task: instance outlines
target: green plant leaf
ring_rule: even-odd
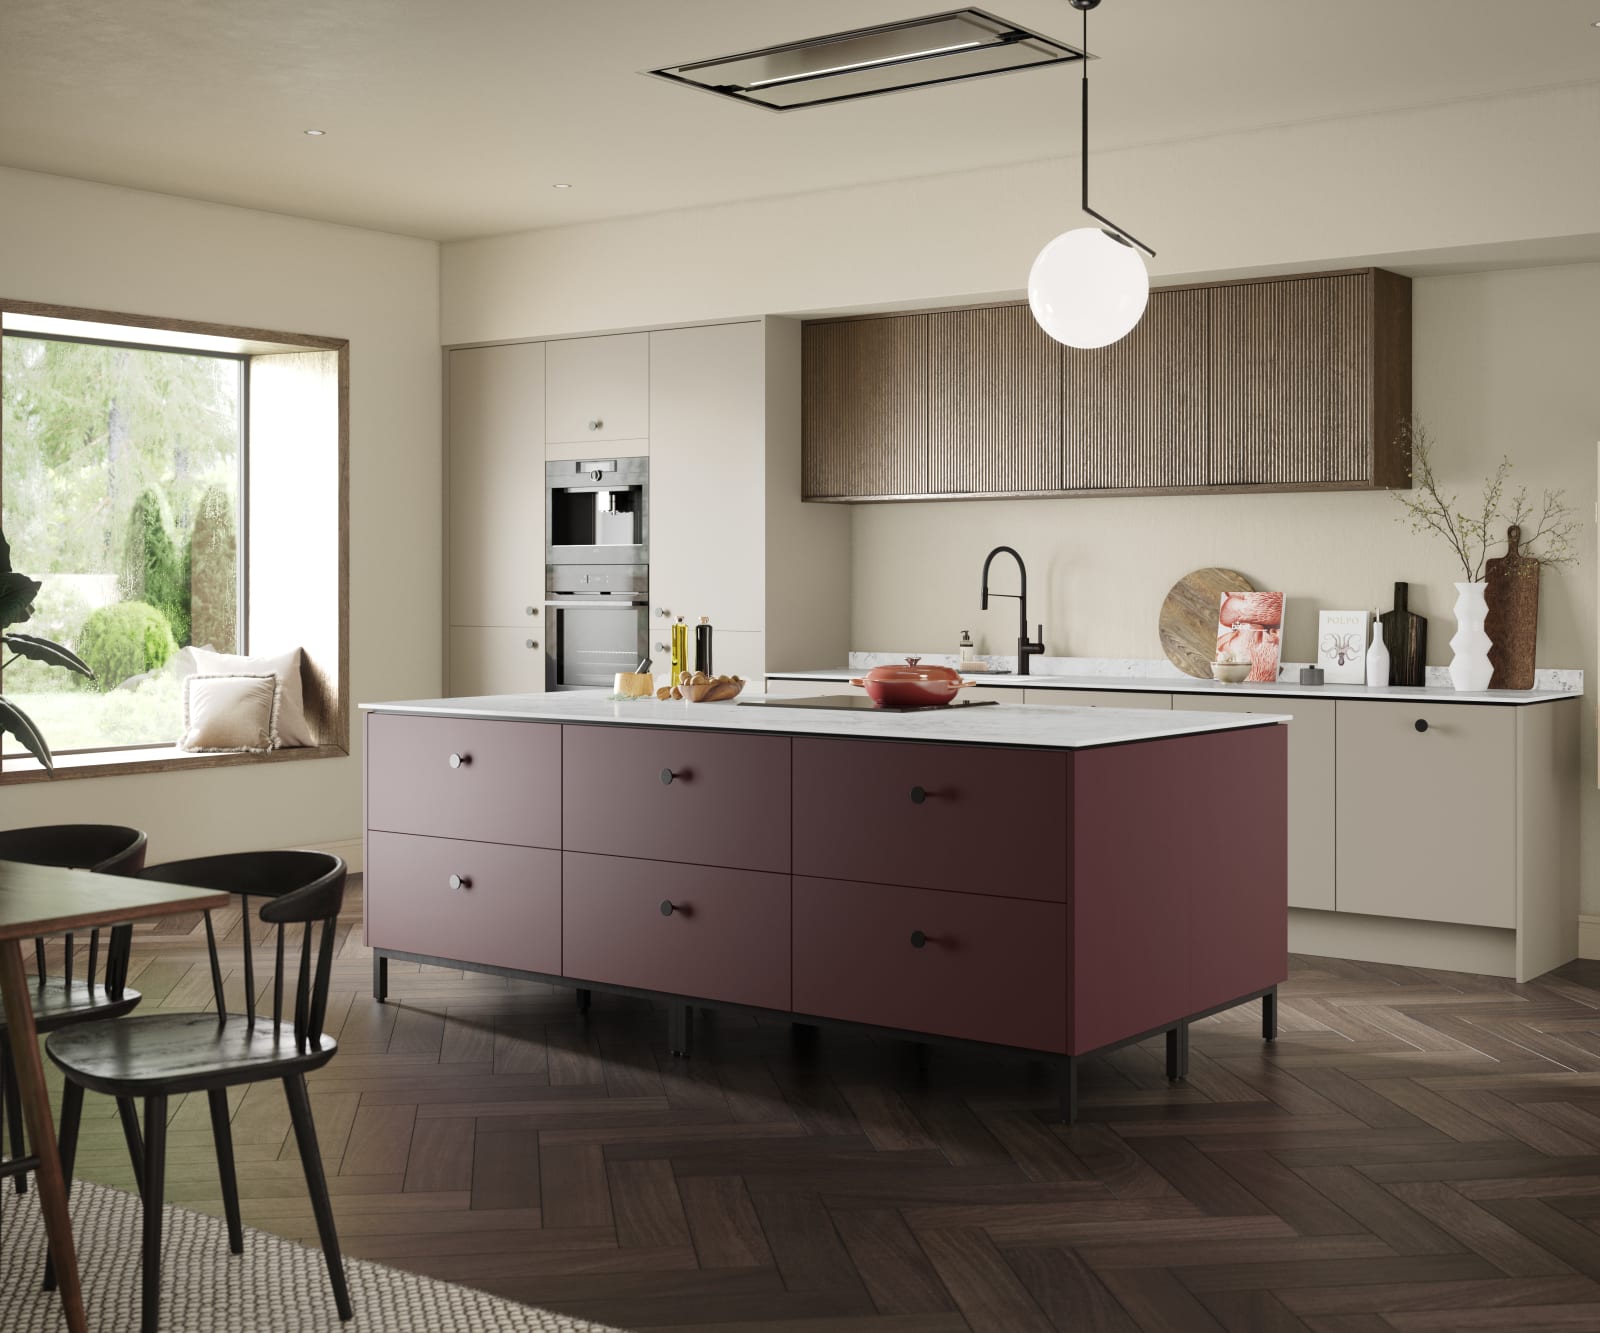
[[[5,644],[22,657],[72,671],[91,679],[96,678],[93,670],[73,652],[61,645],[35,636],[12,632],[0,636],[0,642]]]
[[[0,573],[0,628],[27,621],[31,615],[34,601],[42,585],[37,581],[10,570]]]
[[[0,695],[0,733],[8,732],[15,736],[22,744],[41,764],[48,771],[54,771],[53,757],[42,735],[27,714]]]

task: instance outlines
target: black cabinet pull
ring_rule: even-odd
[[[675,905],[669,900],[664,900],[659,904],[659,909],[662,916],[667,917],[671,916],[676,909]]]
[[[924,948],[928,941],[928,937],[921,930],[915,930],[911,933],[910,940],[912,947],[919,949]]]
[[[1426,733],[1429,729],[1429,724],[1427,720],[1419,718],[1414,722],[1415,730],[1419,733]]]
[[[659,776],[660,782],[664,785],[670,785],[679,776],[669,768],[663,768],[660,772]]]
[[[457,769],[470,764],[471,760],[470,754],[462,753],[450,753],[448,760],[449,767],[453,769]]]
[[[928,797],[927,791],[922,786],[913,786],[910,793],[911,802],[919,805],[924,803]]]

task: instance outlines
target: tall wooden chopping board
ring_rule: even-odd
[[[1217,567],[1208,567],[1191,572],[1174,584],[1163,602],[1158,623],[1161,646],[1168,660],[1189,676],[1211,680],[1211,663],[1215,660],[1221,595],[1230,591],[1255,591],[1253,583],[1238,571]]]
[[[1506,555],[1489,560],[1485,565],[1487,615],[1484,628],[1491,641],[1489,657],[1493,670],[1490,689],[1530,689],[1534,687],[1540,562],[1520,552],[1521,527],[1513,524],[1508,530]]]

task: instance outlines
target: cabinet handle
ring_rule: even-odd
[[[920,949],[924,948],[928,942],[928,937],[920,930],[915,930],[911,933],[910,942],[913,948]]]
[[[532,605],[526,606],[526,614],[531,617],[536,617],[539,613],[538,608]]]
[[[912,803],[920,805],[924,803],[928,798],[929,793],[922,786],[912,786],[910,793],[910,798]]]
[[[654,644],[654,651],[659,654],[670,653],[670,648],[666,643],[658,642]]]
[[[670,611],[663,607],[657,606],[654,613],[658,618],[665,619],[670,618]]]
[[[527,649],[537,649],[539,645],[537,640],[529,639],[525,641]]]
[[[663,900],[659,906],[660,913],[664,917],[670,917],[676,910],[680,910],[669,900]]]
[[[588,429],[595,431],[601,429],[603,425],[603,419],[591,419],[588,423]]]
[[[1429,729],[1429,724],[1427,720],[1419,718],[1414,722],[1415,730],[1419,733],[1426,733]]]
[[[448,881],[449,887],[454,891],[471,888],[471,881],[470,877],[457,874],[450,874]]]
[[[659,778],[663,785],[671,785],[675,779],[678,779],[681,775],[668,768],[664,768],[660,771]]]
[[[471,760],[470,754],[460,753],[451,753],[448,759],[448,764],[451,769],[457,769],[470,764]]]

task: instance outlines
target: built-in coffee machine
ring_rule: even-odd
[[[547,462],[546,475],[546,685],[549,690],[607,687],[617,672],[634,670],[648,654],[649,551],[648,459],[643,457],[612,458]]]

